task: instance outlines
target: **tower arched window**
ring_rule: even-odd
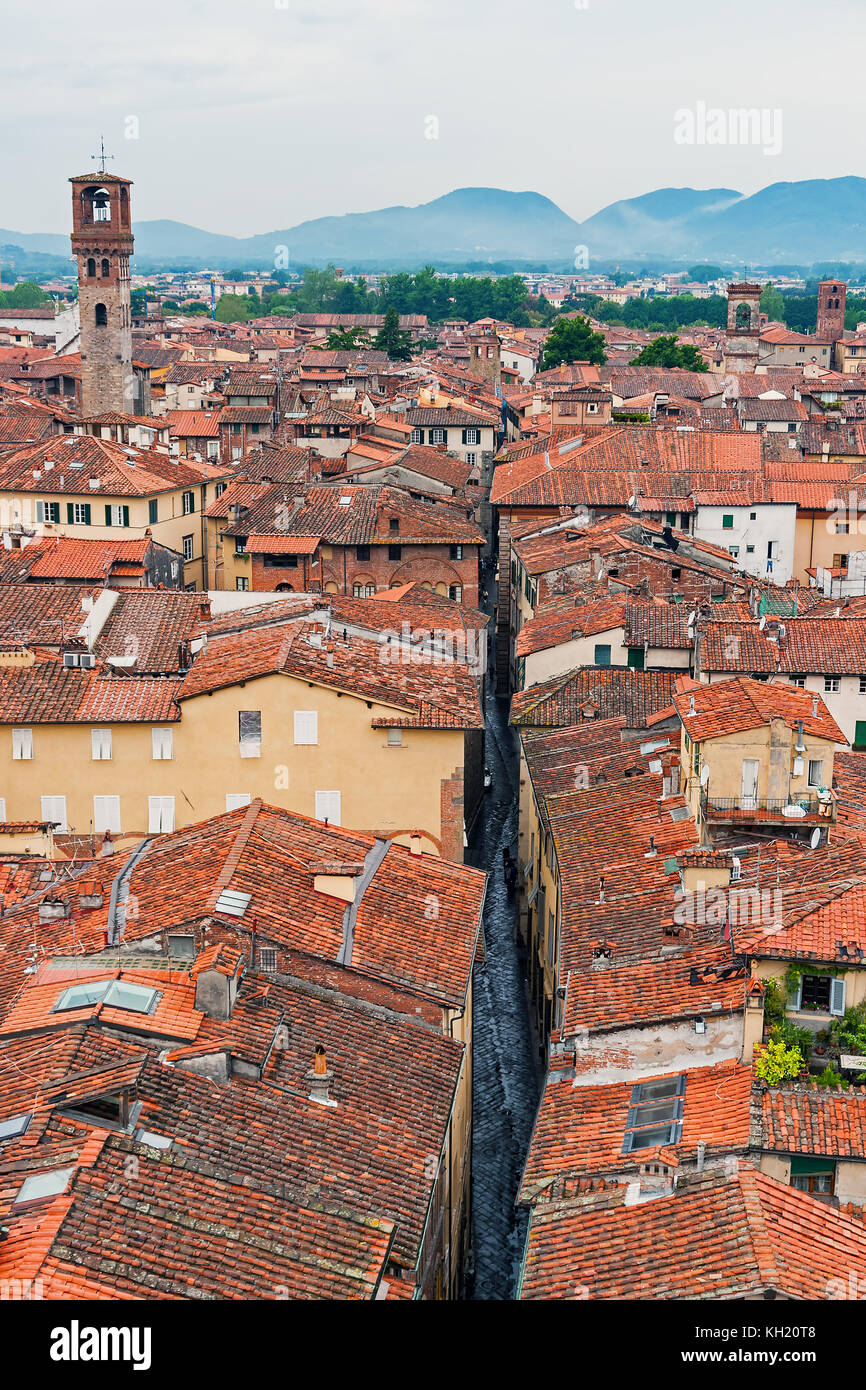
[[[736,329],[747,329],[751,327],[752,319],[751,309],[748,303],[741,303],[737,306],[736,313]]]
[[[108,321],[107,314],[107,309],[104,303],[97,303],[95,307],[95,326],[107,326]]]
[[[109,258],[103,256],[102,260],[101,271],[103,277],[108,277],[110,273],[110,263]]]
[[[87,261],[86,273],[88,277],[95,277],[96,273],[96,264],[95,259],[91,257]]]
[[[106,188],[98,188],[93,194],[92,198],[93,216],[95,222],[110,222],[111,218],[110,198]]]

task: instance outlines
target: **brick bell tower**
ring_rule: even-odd
[[[82,413],[85,418],[107,412],[133,413],[135,386],[133,370],[129,263],[133,248],[130,200],[131,181],[105,171],[104,167],[97,172],[71,178],[73,206],[72,247],[78,266],[81,353],[82,361]]]

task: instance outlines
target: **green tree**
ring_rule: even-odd
[[[376,349],[388,353],[389,358],[396,360],[409,361],[412,355],[412,351],[410,335],[399,327],[399,316],[396,308],[390,307],[386,310],[383,325],[375,340]]]
[[[785,307],[785,301],[782,293],[769,282],[763,286],[760,302],[760,310],[767,315],[770,320],[777,321],[784,321]]]
[[[688,273],[689,278],[692,282],[705,284],[711,281],[725,278],[726,273],[722,267],[709,263],[701,263],[689,268]]]
[[[245,321],[253,316],[253,304],[258,305],[258,300],[249,296],[229,294],[223,294],[219,299],[216,306],[216,321],[223,323]]]
[[[708,365],[697,348],[692,345],[679,343],[676,335],[662,335],[646,345],[633,361],[634,364],[672,368],[677,367],[696,372],[708,372]]]
[[[581,360],[602,365],[606,360],[603,335],[593,330],[586,318],[578,316],[574,318],[561,317],[557,319],[545,343],[542,370],[547,370],[562,364]]]
[[[50,302],[50,297],[33,281],[19,281],[11,291],[7,291],[4,297],[6,305],[11,308],[35,308],[40,307]]]
[[[356,326],[349,328],[337,327],[330,332],[326,341],[326,347],[331,350],[353,350],[370,342],[366,330],[361,327]]]

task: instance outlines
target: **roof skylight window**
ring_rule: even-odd
[[[54,1196],[64,1192],[70,1177],[74,1171],[74,1167],[68,1167],[33,1174],[25,1179],[14,1200],[14,1206],[27,1202],[50,1196]]]
[[[139,1013],[151,1013],[161,995],[155,988],[137,985],[121,979],[107,979],[69,986],[64,990],[54,1006],[53,1011],[60,1012],[87,1007],[100,1002],[112,1007]]]
[[[32,1117],[30,1113],[26,1113],[0,1120],[0,1141],[21,1136],[26,1132]]]

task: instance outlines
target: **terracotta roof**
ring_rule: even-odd
[[[181,718],[176,702],[181,682],[169,677],[103,675],[95,671],[68,669],[55,659],[40,659],[31,666],[5,668],[0,675],[0,721],[7,724],[136,722],[171,721]]]
[[[556,727],[576,724],[590,710],[603,720],[622,715],[628,728],[644,728],[648,717],[671,705],[677,672],[671,671],[637,671],[630,668],[580,668],[555,677],[512,695],[511,723],[517,726]]]
[[[757,681],[742,677],[706,685],[695,682],[688,677],[680,677],[674,699],[674,705],[686,731],[694,743],[733,733],[762,727],[777,718],[794,730],[801,721],[805,732],[847,746],[847,740],[819,696],[792,685]],[[694,715],[689,711],[694,700]]]

